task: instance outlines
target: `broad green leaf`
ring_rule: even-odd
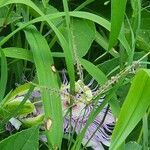
[[[81,57],[85,56],[89,49],[91,45],[95,38],[95,34],[96,32],[94,23],[88,20],[76,18],[72,19],[71,20],[71,26],[70,31],[71,29],[71,35],[72,39],[73,49],[77,54],[80,58]],[[68,31],[64,28],[62,29],[62,33],[66,39],[69,39],[65,36],[67,36],[66,32]]]
[[[120,32],[124,17],[126,5],[126,1],[128,0],[112,0],[111,3],[111,29],[109,43],[109,49],[111,49],[115,44],[118,38]]]
[[[81,57],[85,56],[85,55],[88,51],[92,43],[95,38],[95,34],[96,32],[94,23],[90,21],[82,19],[80,19],[74,18],[76,19],[72,19],[71,23],[72,37],[73,44],[73,48],[77,53],[79,57]]]
[[[81,65],[85,68],[88,73],[100,84],[102,85],[103,84],[107,81],[107,78],[103,72],[96,66],[90,62],[84,59],[80,58]]]
[[[113,150],[118,148],[124,141],[130,133],[135,127],[141,119],[146,111],[150,104],[150,71],[145,69],[140,69],[135,76],[135,77],[132,82],[132,84],[129,91],[124,103],[121,109],[115,128],[113,132],[111,141],[110,150]]]
[[[44,107],[45,115],[45,120],[48,121],[50,120],[52,123],[50,129],[49,128],[46,130],[49,144],[50,144],[54,147],[53,148],[59,147],[61,144],[63,127],[62,112],[60,96],[58,92],[54,93],[50,93],[51,88],[52,89],[56,89],[54,90],[59,91],[59,87],[57,79],[57,75],[55,71],[53,71],[52,67],[54,64],[52,56],[48,46],[47,42],[43,36],[32,26],[33,27],[28,28],[25,30],[26,38],[29,44],[30,44],[31,50],[33,54],[33,57],[37,72],[38,82],[39,80],[39,85],[47,88],[41,88],[41,94]]]
[[[142,150],[142,146],[135,142],[130,142],[126,144],[125,145],[125,150]]]
[[[33,150],[37,150],[39,145],[38,141],[39,139],[39,128],[36,126],[33,127],[28,129],[27,129],[13,135],[8,137],[8,138],[5,139],[0,142],[0,149],[3,150],[27,150],[31,149]]]

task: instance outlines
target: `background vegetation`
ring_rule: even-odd
[[[117,121],[112,136],[110,150],[125,149],[139,149],[148,150],[150,146],[149,138],[150,138],[149,128],[150,117],[149,119],[150,107],[150,75],[149,66],[150,34],[150,4],[149,0],[91,0],[57,0],[53,1],[45,0],[0,0],[0,57],[1,61],[0,68],[1,75],[0,82],[0,127],[1,131],[0,136],[1,140],[0,145],[0,149],[4,150],[37,149],[69,149],[65,144],[68,138],[63,135],[63,117],[61,107],[60,95],[55,91],[59,91],[62,80],[61,74],[62,70],[66,69],[66,75],[70,83],[70,95],[74,95],[75,91],[75,81],[82,79],[87,84],[91,79],[95,79],[94,86],[99,83],[100,87],[97,96],[91,101],[95,104],[101,96],[105,94],[105,99],[100,106],[93,110],[84,129],[76,136],[70,149],[77,150],[81,149],[82,141],[87,128],[101,110],[108,102]],[[20,128],[20,131],[7,132],[5,126],[11,118],[23,114],[29,113],[32,107],[25,107],[27,104],[27,100],[35,88],[41,88],[42,101],[45,113],[44,120],[46,127],[46,134],[48,139],[48,143],[39,142],[39,136],[43,131],[39,131],[39,125],[34,125],[30,128]],[[8,107],[8,103],[16,96],[26,91],[27,93],[22,101],[12,106]]]

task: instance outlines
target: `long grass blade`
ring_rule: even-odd
[[[140,69],[142,70],[139,70],[134,79],[131,86],[127,96],[123,105],[121,109],[117,123],[113,132],[112,137],[110,148],[110,150],[112,150],[116,149],[122,144],[129,134],[134,128],[141,119],[146,111],[150,104],[150,81],[150,71],[145,69]]]
[[[1,57],[1,71],[0,86],[0,102],[1,102],[5,94],[7,82],[7,75],[8,77],[7,68],[7,62],[4,52],[3,53],[2,49],[0,49]]]
[[[111,29],[109,43],[109,49],[111,49],[115,44],[118,38],[120,32],[124,17],[125,13],[126,4],[127,0],[112,0],[111,3]]]
[[[26,37],[30,45],[33,55],[34,62],[36,67],[39,84],[40,86],[44,86],[48,88],[49,89],[54,89],[59,92],[59,87],[57,79],[57,75],[55,71],[51,68],[54,64],[52,56],[50,51],[49,50],[48,44],[43,36],[42,36],[33,26],[25,30]],[[41,89],[41,94],[44,107],[45,115],[45,117],[46,131],[49,145],[51,145],[53,149],[60,148],[61,143],[62,139],[62,135],[63,129],[62,130],[63,125],[62,112],[60,96],[60,93],[50,93],[49,90],[45,89]]]

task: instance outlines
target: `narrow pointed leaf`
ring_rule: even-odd
[[[103,84],[107,81],[107,78],[103,72],[96,66],[90,62],[86,60],[81,58],[80,61],[82,65],[87,71],[98,83],[102,85]]]
[[[4,53],[0,48],[1,62],[1,70],[0,85],[0,101],[2,101],[3,97],[4,97],[7,83],[7,75],[8,77],[7,68],[7,61]]]
[[[126,1],[128,0],[112,0],[111,3],[111,29],[109,43],[109,50],[114,46],[118,38],[121,28],[124,17],[126,5]]]
[[[59,86],[57,80],[57,76],[56,72],[54,72],[52,68],[51,68],[54,64],[51,52],[50,51],[47,42],[43,36],[33,27],[33,26],[25,30],[27,40],[30,45],[32,53],[33,53],[33,57],[37,72],[37,74],[40,86],[45,87],[47,88],[41,88],[41,92],[43,104],[44,106],[45,116],[45,120],[47,124],[51,121],[51,125],[50,129],[47,129],[47,136],[49,144],[50,144],[54,147],[53,148],[59,147],[61,145],[62,135],[62,122],[63,124],[62,117],[62,112],[60,96],[58,92],[54,93],[55,92],[51,93],[50,92],[51,89],[56,89],[54,90],[59,91]]]
[[[142,69],[138,71],[133,81],[127,96],[123,105],[120,112],[119,117],[112,135],[111,145],[110,146],[110,150],[113,150],[118,148],[125,140],[130,133],[135,127],[141,119],[146,111],[150,104],[150,70]]]

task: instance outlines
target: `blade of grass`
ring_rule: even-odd
[[[142,70],[139,70],[134,79],[131,86],[127,96],[123,105],[121,109],[117,123],[113,132],[112,137],[110,148],[110,150],[113,150],[118,148],[124,141],[129,134],[134,128],[141,119],[146,111],[150,104],[150,99],[149,101],[150,93],[150,71],[145,69],[140,69]]]
[[[67,28],[68,40],[69,49],[70,59],[69,59],[71,62],[75,59],[73,58],[74,56],[74,52],[72,42],[72,38],[70,26],[71,26],[70,19],[69,11],[68,6],[67,0],[63,0],[63,4],[65,15],[66,24]],[[74,95],[75,89],[75,79],[74,68],[74,64],[72,63],[70,65],[70,69],[73,70],[69,72],[71,73],[70,76],[71,76],[70,79],[70,92],[73,96]]]
[[[49,52],[49,47],[44,37],[32,26],[32,27],[26,29],[25,32],[27,40],[30,45],[32,51],[35,64],[37,72],[38,79],[39,81],[39,85],[44,86],[45,86],[49,89],[54,89],[58,91],[59,91],[59,87],[57,79],[57,73],[52,70],[51,66],[54,65],[53,59],[50,50]],[[50,127],[51,128],[46,128],[46,132],[48,140],[49,145],[52,145],[52,148],[55,149],[60,148],[61,142],[62,142],[63,126],[62,113],[61,102],[59,93],[52,93],[51,95],[47,89],[41,89],[41,94],[44,107],[45,115],[45,120],[48,127],[49,120],[52,123]]]
[[[111,29],[109,41],[109,45],[108,49],[110,50],[115,44],[118,38],[121,28],[125,13],[126,4],[127,0],[112,0],[111,3]]]
[[[103,85],[107,80],[107,78],[105,74],[96,66],[90,62],[84,59],[80,58],[81,65],[85,68],[90,75],[101,85]]]
[[[132,24],[133,31],[135,35],[135,37],[137,33],[140,28],[141,20],[141,0],[131,0],[131,4],[133,11],[131,20]]]
[[[89,4],[95,1],[96,0],[87,0],[84,2],[75,9],[74,11],[76,11],[80,10]]]
[[[149,144],[148,140],[149,142],[149,137],[148,132],[149,134],[148,129],[148,116],[146,112],[145,115],[143,117],[143,148],[144,150],[148,150],[149,148],[148,147],[148,142]]]
[[[10,0],[6,1],[2,0],[4,1],[0,1],[0,7],[6,6],[6,5],[15,3],[24,4],[30,7],[35,10],[38,14],[42,16],[42,17],[48,24],[53,30],[57,36],[59,40],[64,51],[66,62],[68,72],[70,81],[72,84],[72,86],[73,86],[74,80],[75,80],[74,73],[74,62],[72,53],[69,47],[69,45],[62,34],[61,33],[58,29],[48,17],[45,17],[45,14],[30,0]],[[72,90],[73,88],[73,87],[72,88],[71,86]],[[55,13],[54,14],[55,16]]]
[[[5,94],[7,82],[7,75],[8,77],[7,68],[7,62],[4,52],[3,53],[2,49],[0,49],[1,57],[1,71],[0,86],[0,102],[1,102]]]
[[[96,32],[95,39],[96,42],[103,47],[106,51],[107,53],[107,51],[114,57],[119,57],[119,53],[113,48],[112,49],[108,51],[108,43],[106,39],[104,39],[104,37],[98,32]]]
[[[35,62],[33,60],[32,52],[26,49],[15,47],[6,47],[8,48],[3,48],[2,50],[4,53],[5,57],[13,58],[26,60],[31,62]],[[65,57],[64,53],[60,52],[52,52],[52,56],[55,57]],[[3,57],[1,55],[0,53],[0,57]]]
[[[79,18],[87,19],[92,21],[102,26],[108,30],[110,31],[110,22],[103,18],[97,15],[91,13],[80,11],[81,12],[77,11],[73,11],[75,12],[69,12],[70,16],[76,17]],[[60,13],[56,13],[49,15],[44,15],[41,17],[39,17],[28,22],[29,23],[22,24],[19,28],[15,30],[10,34],[4,38],[4,39],[0,41],[0,46],[1,46],[6,42],[15,34],[19,31],[26,27],[27,26],[34,23],[42,21],[46,21],[48,20],[44,18],[49,18],[50,20],[55,19],[61,17],[65,15],[65,13],[61,12]],[[119,36],[119,39],[121,43],[124,47],[126,50],[128,55],[130,55],[131,48],[130,47],[126,39],[124,34],[121,32]],[[58,38],[61,39],[61,38],[62,37]],[[68,55],[67,55],[68,57],[70,56]],[[64,38],[61,40],[62,41]],[[66,42],[65,43],[66,45]],[[68,63],[69,65],[69,62]]]
[[[129,27],[130,33],[130,37],[129,42],[130,40],[129,44],[130,42],[130,46],[132,50],[131,52],[130,50],[130,54],[128,60],[128,64],[131,65],[133,61],[134,54],[135,46],[135,42],[136,42],[133,30],[130,22],[127,16],[126,15],[126,19]]]
[[[12,58],[21,59],[33,62],[33,59],[31,51],[30,51],[26,49],[14,47],[8,47],[3,49],[2,49],[6,57]],[[0,56],[1,58],[1,54]]]

